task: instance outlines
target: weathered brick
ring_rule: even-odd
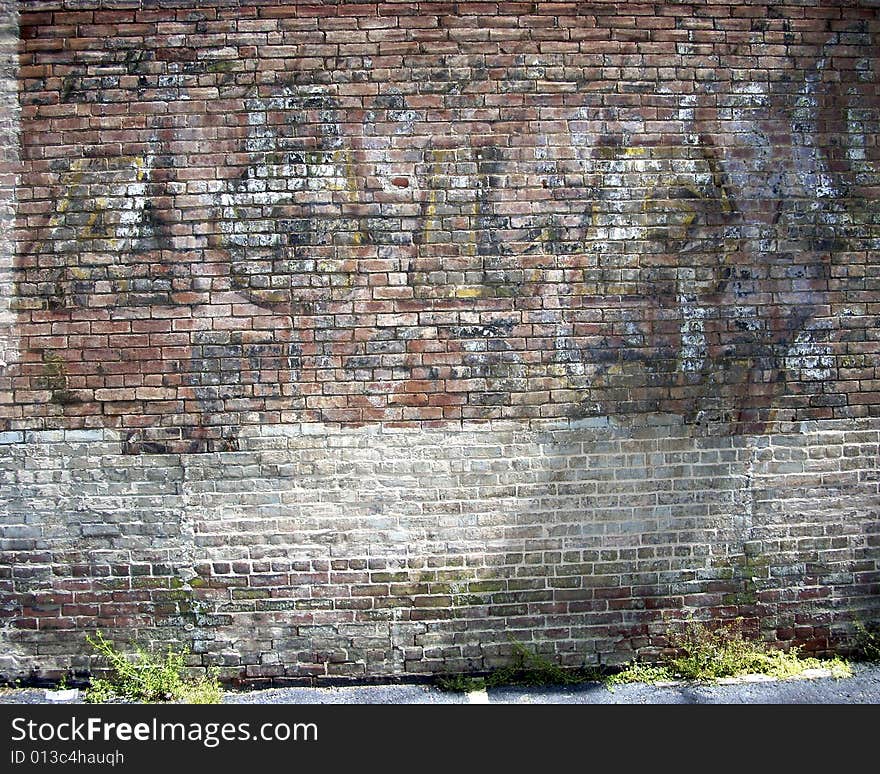
[[[661,613],[692,606],[706,616],[758,616],[763,636],[832,650],[855,617],[876,618],[875,511],[880,404],[876,291],[878,170],[877,8],[860,5],[577,3],[230,3],[70,3],[22,10],[0,4],[0,369],[1,608],[17,611],[3,631],[21,665],[61,670],[80,654],[75,631],[97,625],[122,636],[129,626],[200,638],[196,661],[258,682],[489,668],[510,658],[510,632],[569,664],[622,661],[651,646]]]

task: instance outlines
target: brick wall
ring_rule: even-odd
[[[621,662],[662,646],[663,614],[746,619],[767,640],[845,651],[854,621],[878,618],[880,385],[877,289],[880,236],[880,6],[876,3],[342,3],[83,0],[2,2],[0,214],[0,343],[0,417],[2,673],[47,675],[90,667],[84,634],[98,627],[118,639],[191,644],[194,665],[219,664],[229,679],[364,677],[482,669],[505,663],[514,638],[571,665]]]
[[[12,300],[14,295],[13,284],[14,252],[13,242],[9,237],[15,225],[15,212],[14,191],[19,158],[18,109],[16,76],[17,22],[14,3],[0,0],[0,388],[4,404],[8,402],[8,382],[4,381],[7,364],[13,361],[18,351],[17,336]]]

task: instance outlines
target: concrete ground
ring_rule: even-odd
[[[824,676],[817,676],[779,681],[755,677],[714,684],[681,682],[659,685],[627,684],[610,689],[599,683],[586,683],[582,685],[534,688],[512,687],[497,688],[465,694],[444,692],[433,686],[401,684],[312,688],[308,687],[283,688],[225,693],[224,704],[506,704],[635,704],[880,704],[880,664],[855,664],[852,677],[840,679]],[[74,704],[82,702],[82,692],[75,690],[61,691],[29,688],[25,689],[3,689],[0,693],[0,704]]]

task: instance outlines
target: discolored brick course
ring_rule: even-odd
[[[765,638],[824,651],[849,647],[853,621],[878,616],[878,301],[880,76],[878,3],[570,3],[62,1],[0,3],[0,223],[0,417],[2,674],[89,668],[83,634],[98,627],[118,638],[190,642],[194,666],[219,664],[229,679],[266,680],[400,675],[489,668],[504,662],[513,637],[572,665],[620,662],[663,646],[663,615],[744,616]]]

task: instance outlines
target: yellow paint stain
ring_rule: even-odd
[[[673,239],[680,240],[685,239],[698,214],[693,202],[706,199],[705,194],[697,187],[686,181],[682,181],[677,178],[673,178],[669,180],[660,180],[645,195],[642,208],[644,212],[663,212],[678,215],[678,223],[667,223],[668,233]],[[673,198],[653,195],[658,190],[668,190],[674,188],[686,190],[694,196],[694,200]]]
[[[136,171],[136,182],[142,182],[145,176],[145,166],[146,160],[142,157],[126,157],[131,159]]]
[[[423,230],[424,242],[428,243],[432,241],[430,237],[432,233],[440,229],[440,222],[437,216],[437,198],[436,181],[433,176],[429,182],[430,187],[427,197]]]
[[[428,238],[431,232],[440,230],[442,225],[437,215],[437,205],[440,191],[445,189],[447,176],[443,174],[442,165],[449,159],[452,152],[448,149],[436,149],[426,154],[430,161],[429,169],[427,177],[427,191],[423,232],[425,244],[433,241]]]
[[[350,150],[346,149],[343,153],[344,157],[345,175],[349,197],[349,201],[353,203],[358,200],[358,186],[353,159]]]
[[[82,232],[82,236],[87,237],[95,236],[94,227],[103,210],[98,206],[96,201],[96,208],[90,213]]]
[[[648,149],[644,147],[640,146],[628,146],[623,149],[623,155],[626,157],[644,157],[648,155]]]
[[[428,217],[432,219],[435,218],[436,214],[437,207],[436,202],[436,192],[432,190],[429,194],[427,199],[427,203],[425,212]],[[433,224],[431,227],[433,228]]]
[[[465,232],[468,236],[462,250],[463,254],[469,257],[475,257],[478,253],[477,239],[478,233],[476,228],[470,228]],[[475,225],[475,219],[480,215],[480,203],[476,201],[469,205],[468,214],[470,221],[470,225]],[[482,188],[482,178],[478,178],[477,185]]]
[[[725,186],[720,186],[721,193],[722,211],[726,214],[731,213],[733,209]]]
[[[478,298],[483,297],[486,293],[486,289],[478,286],[469,286],[467,287],[456,287],[454,294],[456,298]]]

